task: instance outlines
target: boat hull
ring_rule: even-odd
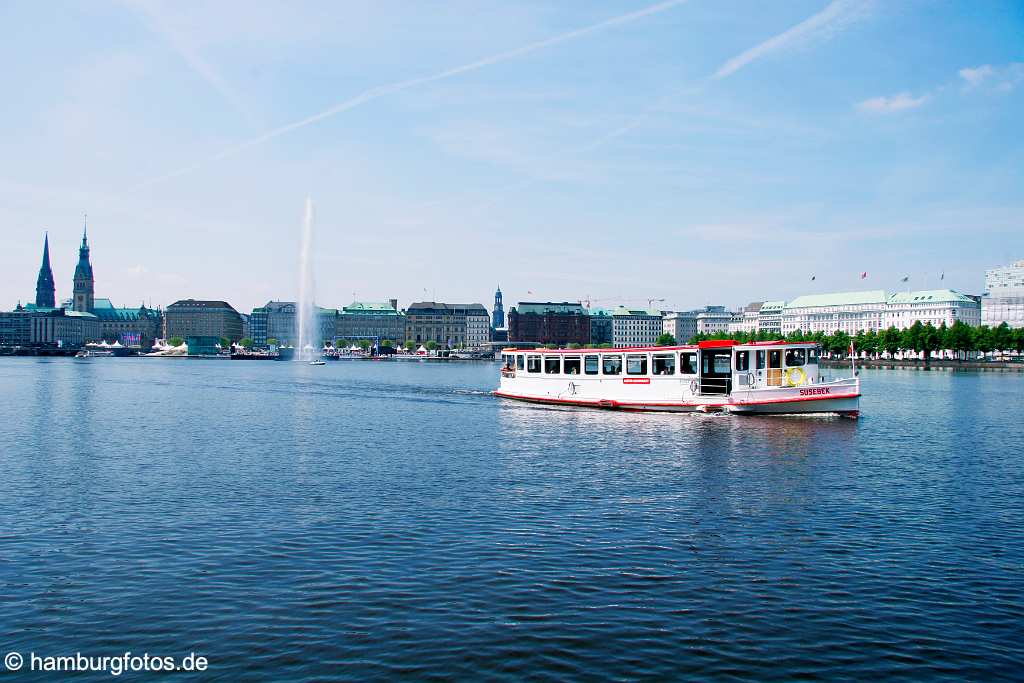
[[[496,390],[493,395],[500,398],[538,404],[613,410],[645,412],[712,413],[719,412],[743,415],[768,414],[775,415],[798,414],[835,414],[855,418],[859,416],[859,392],[827,398],[753,401],[745,402],[658,402],[560,398],[512,393]]]

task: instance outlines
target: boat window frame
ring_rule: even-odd
[[[698,354],[696,350],[684,351],[680,352],[679,374],[684,375],[699,375],[699,365]],[[684,371],[688,366],[692,370],[689,372]],[[691,361],[688,364],[687,360]]]
[[[756,351],[756,362],[755,364],[756,370],[765,370],[767,363],[767,355],[765,349],[760,349]]]
[[[736,351],[734,363],[734,372],[748,372],[750,368],[750,351],[745,349]]]
[[[788,347],[784,355],[784,359],[785,367],[801,367],[806,365],[806,353],[804,348],[796,347]],[[799,360],[799,362],[790,362],[791,358],[794,360]],[[799,358],[797,358],[797,354],[799,354]]]
[[[648,373],[648,354],[644,353],[645,354],[625,354],[625,374],[631,376],[646,376]],[[641,363],[639,371],[635,372],[631,370],[630,364],[638,361]]]
[[[578,355],[567,355],[562,357],[563,374],[575,376],[582,374],[582,356]],[[570,363],[574,363],[576,372],[570,372]]]
[[[820,365],[820,347],[813,347],[808,349],[807,350],[807,365]]]
[[[599,375],[601,368],[600,354],[586,354],[584,357],[584,374],[589,375]],[[594,362],[593,369],[592,372],[588,364],[591,360]]]
[[[601,354],[601,374],[607,376],[618,376],[622,374],[623,368],[623,359],[622,354]],[[617,367],[614,372],[608,372],[608,363],[611,362],[617,362]]]
[[[554,375],[561,374],[561,357],[557,354],[545,354],[543,357],[543,374],[548,375]],[[549,369],[551,366],[552,360],[554,364],[554,370]]]
[[[527,355],[527,373],[534,374],[541,374],[542,370],[542,356],[538,354]],[[535,369],[531,369],[531,368],[535,362]]]
[[[652,354],[651,361],[651,371],[654,376],[674,376],[676,373],[676,354],[672,353],[660,353],[656,354]],[[659,373],[657,370],[657,365],[659,361],[664,361],[666,360],[670,361],[668,367],[669,372]]]
[[[516,369],[520,371],[525,370],[525,354],[516,354]]]

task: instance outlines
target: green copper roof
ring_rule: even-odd
[[[788,309],[810,307],[825,307],[875,304],[884,305],[888,299],[887,293],[883,290],[871,290],[866,291],[799,296],[784,307]]]
[[[124,321],[134,321],[147,316],[156,312],[154,309],[148,309],[143,306],[138,308],[115,307],[109,299],[105,298],[99,298],[94,301],[93,311],[101,320]]]
[[[964,295],[949,289],[941,289],[939,290],[930,290],[895,293],[889,300],[890,304],[911,303],[947,303],[951,302],[964,303],[974,303],[974,300]]]
[[[389,302],[360,302],[356,301],[342,309],[343,313],[350,314],[394,315],[398,315],[398,312],[393,308]]]
[[[580,303],[562,302],[521,302],[517,305],[516,309],[519,314],[538,314],[542,315],[547,313],[577,315],[586,315],[586,310]]]
[[[637,316],[662,317],[661,312],[657,310],[647,309],[638,309],[628,308],[624,306],[617,306],[612,313],[613,316]]]

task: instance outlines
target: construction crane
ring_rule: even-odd
[[[648,304],[647,308],[650,309],[654,302],[664,303],[667,300],[664,298],[650,298],[647,300]]]

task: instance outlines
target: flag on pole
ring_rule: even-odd
[[[901,280],[901,282],[906,282],[909,280],[909,276],[904,276]]]
[[[944,280],[944,273],[943,271],[940,275],[940,281]]]
[[[860,279],[866,279],[868,275],[869,274],[865,271],[866,272],[862,272],[860,276]]]
[[[814,275],[811,276],[811,281],[812,281],[816,280],[816,276]]]

